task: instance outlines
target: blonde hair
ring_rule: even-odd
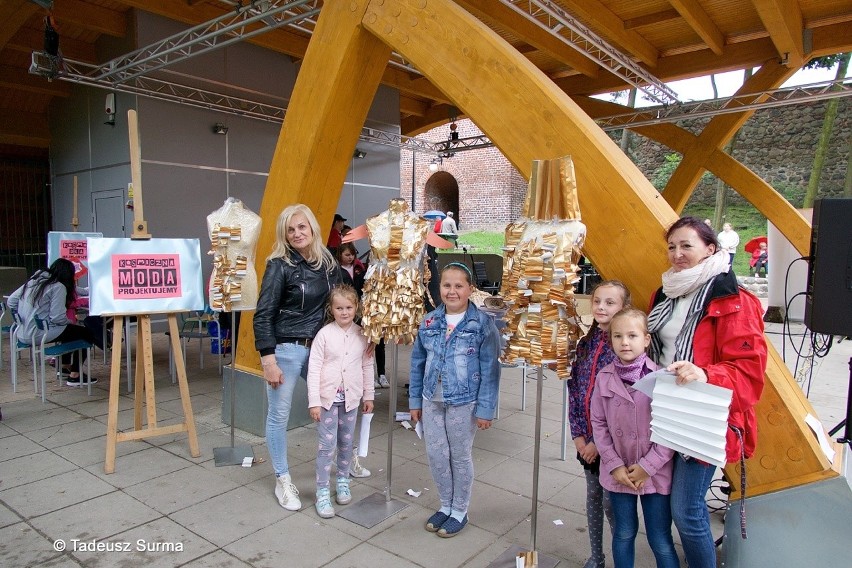
[[[320,233],[319,224],[314,214],[309,207],[303,204],[295,204],[287,207],[280,213],[276,222],[276,241],[272,251],[267,260],[281,258],[289,265],[294,265],[292,258],[294,250],[287,239],[287,229],[293,217],[298,214],[304,215],[312,231],[312,240],[308,249],[308,255],[304,258],[312,268],[317,269],[323,268],[328,271],[334,266],[335,260],[330,252],[323,243]]]
[[[624,308],[615,314],[612,318],[608,332],[611,338],[613,323],[618,319],[630,318],[639,321],[642,325],[644,334],[648,334],[648,322],[646,312],[634,307],[630,306]]]
[[[345,284],[338,284],[331,288],[328,296],[326,306],[326,319],[327,323],[335,322],[332,308],[334,298],[339,296],[352,302],[356,310],[356,318],[360,317],[360,301],[356,290],[351,285]]]

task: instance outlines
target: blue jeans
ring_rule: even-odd
[[[672,517],[679,533],[686,559],[690,568],[716,568],[716,546],[710,527],[709,512],[705,501],[706,495],[715,472],[716,466],[701,463],[694,459],[686,459],[679,453],[675,455],[674,462],[671,501]]]
[[[297,379],[306,377],[309,349],[299,344],[285,343],[276,345],[275,354],[278,366],[282,371],[284,378],[283,383],[274,389],[267,384],[268,408],[266,422],[266,440],[275,475],[279,477],[288,473],[289,469],[287,458],[287,432],[294,391]]]
[[[671,530],[671,508],[669,496],[655,493],[638,496],[628,493],[610,492],[610,499],[615,525],[613,529],[612,549],[615,568],[633,568],[635,560],[635,540],[639,528],[637,510],[637,501],[641,500],[643,514],[648,542],[654,554],[658,568],[679,568],[679,560],[674,547]]]

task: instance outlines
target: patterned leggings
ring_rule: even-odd
[[[474,413],[476,402],[454,406],[423,399],[423,423],[427,454],[431,474],[437,486],[442,507],[450,507],[455,511],[468,511],[474,477],[472,453],[473,442],[477,427]]]
[[[332,460],[335,448],[337,448],[337,476],[349,478],[350,463],[352,459],[354,433],[358,408],[356,407],[347,412],[343,403],[334,403],[329,410],[320,409],[320,420],[317,427],[318,439],[318,448],[316,464],[316,482],[318,488],[328,488],[329,484]]]

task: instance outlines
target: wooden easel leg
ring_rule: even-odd
[[[144,379],[144,386],[147,416],[147,428],[152,429],[157,427],[156,401],[153,364],[153,350],[151,330],[151,320],[150,315],[138,315],[138,331],[139,335],[142,339],[142,350],[137,352],[137,361],[142,361],[142,368]]]
[[[137,316],[136,357],[135,361],[134,390],[134,430],[142,430],[142,419],[143,397],[145,392],[144,381],[143,353],[144,343],[141,331],[142,327],[141,320],[142,316]],[[128,361],[128,369],[131,369],[131,361]],[[130,356],[130,350],[127,355]]]
[[[116,315],[114,322],[113,348],[111,354],[111,365],[108,412],[106,455],[104,469],[106,474],[114,473],[116,452],[119,391],[119,387],[121,371],[121,360],[124,317]]]
[[[182,349],[180,343],[176,317],[173,313],[168,316],[171,343],[181,398],[190,449],[190,453],[192,457],[200,457],[200,450],[198,444],[193,412],[192,411],[187,379],[185,363]]]

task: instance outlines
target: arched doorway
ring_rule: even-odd
[[[456,178],[451,174],[445,171],[439,171],[430,176],[425,185],[424,194],[424,207],[428,210],[440,210],[444,212],[453,211],[455,217],[458,223],[460,221],[459,208],[459,187]]]

